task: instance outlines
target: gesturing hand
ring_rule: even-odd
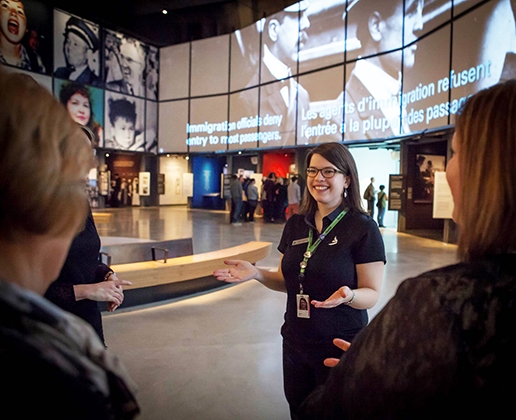
[[[349,342],[342,339],[337,338],[333,340],[333,344],[339,348],[344,351],[348,350],[351,344]],[[328,367],[333,367],[337,365],[340,360],[341,359],[333,358],[326,358],[324,361],[324,365]]]
[[[255,266],[248,262],[243,260],[225,260],[223,263],[231,267],[228,268],[220,269],[214,271],[213,274],[218,280],[223,281],[230,283],[236,283],[246,281],[254,278],[258,275],[258,270]]]
[[[348,301],[352,298],[353,294],[351,290],[348,286],[344,286],[340,288],[324,301],[311,300],[311,304],[315,306],[313,307],[319,308],[323,308],[328,309],[336,307]]]

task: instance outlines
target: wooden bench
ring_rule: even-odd
[[[102,246],[100,252],[100,261],[106,263],[107,265],[151,261],[163,260],[165,262],[170,258],[191,255],[193,254],[193,245],[192,238],[179,239],[162,241],[139,242]]]
[[[161,260],[118,264],[114,263],[111,267],[117,274],[120,279],[129,280],[133,284],[129,286],[124,286],[124,302],[121,307],[139,305],[190,294],[229,285],[215,279],[212,274],[214,270],[224,267],[224,260],[231,259],[243,259],[254,264],[270,255],[272,243],[253,241],[237,246],[215,251],[192,255],[168,258],[166,262]]]

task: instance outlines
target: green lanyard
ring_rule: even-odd
[[[305,271],[308,264],[309,259],[312,257],[320,243],[324,240],[331,231],[345,215],[348,210],[347,208],[341,211],[341,212],[336,218],[326,229],[318,238],[312,245],[313,236],[313,232],[312,228],[309,228],[308,241],[307,248],[303,256],[303,260],[300,264],[300,271],[298,277],[300,284],[300,293],[303,294],[303,288],[302,283],[305,278]]]

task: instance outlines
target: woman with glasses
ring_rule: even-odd
[[[339,143],[326,143],[315,148],[307,156],[307,176],[306,191],[299,214],[293,215],[286,224],[278,249],[282,255],[277,272],[262,270],[246,261],[238,260],[224,261],[228,267],[213,272],[218,280],[233,283],[255,279],[270,289],[287,293],[285,321],[282,327],[283,349],[284,390],[290,409],[292,419],[297,419],[299,407],[310,392],[325,381],[330,369],[322,364],[329,353],[339,357],[343,352],[333,345],[333,339],[346,337],[349,342],[368,322],[367,310],[375,305],[378,299],[386,260],[383,241],[377,224],[362,210],[356,166],[352,156],[346,147]],[[300,307],[302,300],[310,302],[308,310]]]

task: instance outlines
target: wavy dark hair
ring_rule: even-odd
[[[347,197],[344,197],[344,190],[342,193],[343,205],[349,209],[355,209],[365,214],[365,212],[363,208],[359,189],[358,174],[355,161],[347,147],[340,143],[336,142],[332,142],[322,144],[316,147],[309,152],[306,158],[306,167],[309,167],[313,155],[317,154],[323,157],[344,173],[344,175],[349,177],[349,185],[347,189]],[[299,213],[306,214],[316,213],[317,208],[317,202],[310,194],[306,185],[305,192]]]

